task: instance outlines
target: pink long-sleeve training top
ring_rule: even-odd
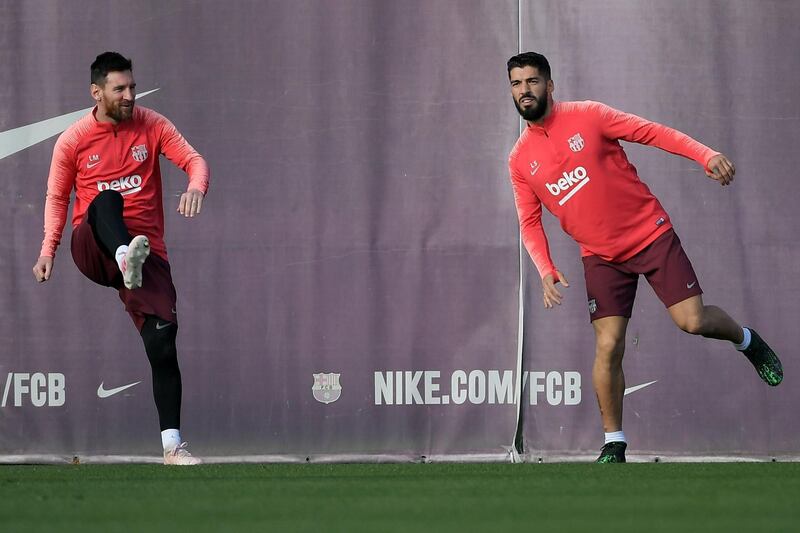
[[[551,258],[548,242],[541,223],[542,204],[558,219],[564,231],[580,245],[582,256],[596,255],[608,261],[622,262],[637,254],[672,226],[668,215],[657,199],[640,179],[635,168],[628,160],[619,140],[649,145],[694,160],[708,170],[708,161],[718,153],[679,131],[634,115],[622,112],[598,102],[555,102],[549,116],[540,125],[528,124],[509,155],[509,167],[523,242],[541,277],[555,273],[556,268]]]
[[[55,144],[47,185],[44,224],[44,237],[40,255],[53,257],[60,242],[67,215],[71,192],[75,189],[75,202],[72,219],[73,228],[82,222],[90,202],[103,190],[119,191],[124,200],[123,218],[131,235],[144,235],[149,238],[152,252],[166,259],[167,253],[163,238],[164,221],[159,154],[164,155],[189,175],[188,189],[197,189],[205,194],[208,188],[209,172],[206,162],[183,137],[169,120],[155,111],[136,105],[132,118],[117,124],[97,121],[96,108],[63,132]]]

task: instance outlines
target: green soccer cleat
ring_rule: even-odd
[[[756,332],[755,330],[748,328],[751,333],[751,341],[748,348],[743,351],[744,354],[753,365],[761,379],[771,386],[777,386],[783,381],[783,370],[781,362],[777,355]]]
[[[625,452],[627,445],[625,442],[611,442],[606,444],[602,447],[600,455],[596,461],[596,463],[626,463]]]

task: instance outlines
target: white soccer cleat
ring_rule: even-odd
[[[188,444],[187,442],[183,442],[175,447],[164,451],[164,465],[170,465],[189,466],[202,464],[202,461],[198,458],[195,457],[187,450]]]
[[[142,271],[143,265],[150,252],[150,245],[149,240],[146,236],[138,235],[131,240],[124,258],[123,257],[121,269],[125,287],[129,289],[134,289],[142,286]]]

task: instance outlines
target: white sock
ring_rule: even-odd
[[[115,253],[115,259],[121,271],[122,269],[122,262],[128,250],[128,245],[120,245],[117,249]]]
[[[166,429],[161,432],[162,443],[164,451],[168,450],[173,449],[182,443],[181,439],[179,429]]]
[[[738,344],[734,344],[734,346],[737,350],[742,351],[746,350],[749,346],[752,337],[749,329],[745,327],[742,328],[743,334],[743,339],[742,343]]]
[[[605,444],[612,442],[623,442],[627,443],[624,433],[622,430],[614,432],[605,432]]]

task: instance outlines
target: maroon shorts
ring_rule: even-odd
[[[590,321],[609,316],[631,317],[639,277],[642,273],[666,308],[691,297],[702,294],[695,272],[681,245],[680,240],[673,230],[669,229],[639,253],[626,261],[619,263],[610,262],[595,256],[587,256],[583,258],[590,317]]]
[[[73,229],[71,244],[71,251],[75,264],[84,275],[95,283],[117,289],[120,297],[138,330],[141,330],[147,315],[152,315],[164,320],[177,324],[176,301],[176,291],[172,281],[169,263],[159,256],[151,253],[143,265],[142,287],[133,290],[127,289],[124,285],[122,275],[115,260],[106,253],[97,242],[88,221],[88,217],[84,217],[83,222]]]

